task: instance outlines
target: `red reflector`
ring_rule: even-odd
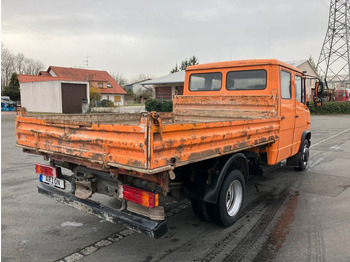
[[[56,179],[57,175],[57,168],[49,165],[40,164],[36,163],[35,166],[36,173],[41,174],[46,176],[55,177]]]
[[[140,189],[125,185],[123,185],[123,199],[139,204],[143,206],[153,208],[157,206],[158,206],[158,194],[156,194]]]

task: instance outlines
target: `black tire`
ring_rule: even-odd
[[[302,144],[302,146],[301,150],[298,154],[297,159],[298,157],[298,166],[294,168],[296,169],[294,170],[300,171],[304,171],[306,168],[308,163],[309,157],[309,141],[306,139],[305,139]]]
[[[205,202],[200,200],[195,199],[191,199],[191,205],[193,212],[198,218],[206,220],[210,222],[214,221],[213,220],[213,216],[212,218],[211,214],[208,209],[208,203]]]
[[[237,170],[233,170],[228,174],[224,180],[219,196],[218,200],[215,206],[217,214],[217,222],[221,225],[228,227],[236,222],[240,216],[244,199],[245,193],[245,180],[243,175],[241,171]]]
[[[191,205],[193,212],[198,218],[203,219],[204,219],[204,217],[202,209],[202,201],[192,198],[191,201]]]

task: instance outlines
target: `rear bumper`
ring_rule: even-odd
[[[58,189],[48,186],[44,184],[40,184],[38,187],[38,192],[42,194],[52,198],[57,201],[101,218],[113,223],[117,223],[135,231],[157,239],[161,237],[167,233],[168,229],[166,220],[164,221],[154,221],[144,217],[131,213],[127,211],[121,211],[110,208],[102,205],[94,201],[90,200],[85,200],[77,198],[73,194],[67,193]]]

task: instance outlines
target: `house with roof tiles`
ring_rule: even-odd
[[[37,75],[18,75],[18,79],[20,84],[21,100],[21,105],[29,111],[38,112],[71,113],[82,113],[82,101],[90,102],[89,93],[89,88],[96,88],[100,91],[102,100],[104,99],[112,101],[117,106],[124,105],[124,96],[126,93],[116,81],[105,71],[64,67],[50,66],[46,71],[42,71]]]

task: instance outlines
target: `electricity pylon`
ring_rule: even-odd
[[[317,65],[317,69],[321,76],[325,78],[328,83],[339,84],[337,85],[343,87],[350,86],[350,10],[350,0],[330,0],[330,6],[328,27]]]

